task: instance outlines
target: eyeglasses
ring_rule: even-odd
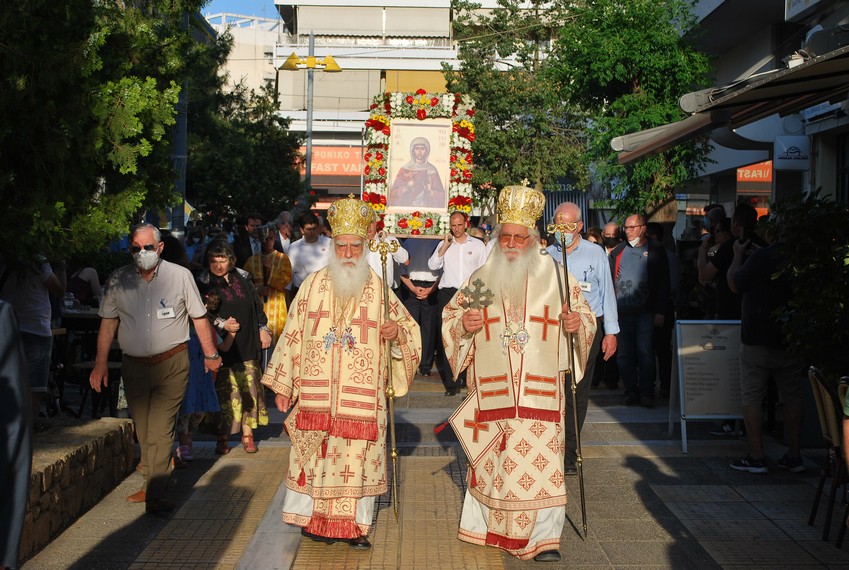
[[[522,236],[514,234],[502,234],[498,237],[502,243],[509,243],[512,239],[516,244],[521,245],[531,236],[527,235]]]
[[[625,230],[631,230],[639,228],[645,226],[645,224],[640,224],[636,225],[627,225],[623,226]]]
[[[143,249],[146,251],[153,251],[157,248],[156,244],[149,244],[142,246],[130,246],[130,252],[134,254],[139,253]]]

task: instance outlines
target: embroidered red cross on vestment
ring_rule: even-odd
[[[549,317],[549,312],[550,308],[549,305],[544,305],[544,312],[543,316],[532,316],[529,318],[530,322],[539,323],[543,325],[542,334],[542,338],[543,342],[547,341],[547,334],[548,326],[559,326],[559,320],[555,319]]]
[[[329,317],[329,311],[323,309],[323,298],[316,311],[308,312],[308,318],[314,319],[314,322],[312,330],[311,336],[315,336],[321,319],[325,317]]]
[[[488,308],[483,308],[483,324],[485,332],[486,341],[490,341],[491,338],[490,333],[489,325],[501,322],[500,321],[500,317],[488,317]]]
[[[479,422],[480,409],[475,408],[474,421],[466,420],[464,422],[464,427],[473,429],[473,442],[478,444],[479,431],[489,431],[488,423],[484,422],[483,423]]]
[[[377,328],[377,321],[371,320],[368,319],[368,308],[364,306],[360,306],[360,316],[350,322],[352,325],[359,326],[360,330],[360,343],[368,343],[368,330],[371,328]]]

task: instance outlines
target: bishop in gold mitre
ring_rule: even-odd
[[[386,436],[388,418],[385,395],[388,360],[391,364],[396,397],[405,395],[420,362],[421,343],[418,325],[390,289],[388,293],[389,319],[385,317],[382,283],[366,262],[367,230],[375,215],[368,203],[352,196],[334,202],[327,211],[332,230],[333,254],[327,267],[307,276],[291,305],[286,325],[261,382],[275,392],[275,403],[280,411],[291,411],[284,424],[292,442],[283,508],[283,521],[301,527],[304,535],[322,542],[347,541],[353,548],[366,549],[371,546],[367,538],[373,518],[375,498],[388,490]]]
[[[562,372],[572,370],[580,381],[596,328],[595,318],[572,274],[565,284],[563,272],[541,247],[535,224],[544,209],[545,199],[541,192],[521,185],[504,187],[497,200],[498,216],[492,239],[498,240],[486,263],[472,275],[443,311],[443,339],[454,376],[467,369],[469,394],[450,420],[469,460],[468,483],[460,524],[459,539],[470,543],[500,548],[521,559],[559,560],[560,537],[565,520],[566,490],[564,468],[564,399],[569,391]],[[493,299],[483,307],[468,297]],[[574,351],[569,351],[566,335],[573,336]]]

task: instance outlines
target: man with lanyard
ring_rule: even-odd
[[[443,273],[438,285],[437,298],[437,309],[439,314],[470,275],[485,263],[487,256],[486,248],[482,241],[470,238],[466,233],[467,221],[466,215],[460,212],[453,212],[449,218],[450,230],[428,260],[428,267],[434,271],[442,269]],[[453,378],[450,366],[446,357],[442,338],[438,329],[436,344],[437,355],[436,360],[438,370],[447,396],[453,396],[459,393],[460,389],[465,383],[465,373],[461,374],[457,379]]]
[[[97,392],[108,385],[108,356],[116,331],[123,354],[121,370],[127,399],[136,428],[144,466],[146,489],[134,495],[144,495],[147,513],[160,514],[174,509],[174,503],[165,498],[169,478],[176,419],[188,382],[189,358],[186,348],[189,337],[189,318],[194,323],[204,354],[206,369],[216,371],[222,364],[216,348],[214,332],[193,276],[187,269],[160,259],[163,246],[159,230],[151,224],[138,224],[130,232],[130,249],[135,263],[120,268],[111,274],[99,313],[101,321],[98,337],[95,364],[90,376],[91,387]]]
[[[554,223],[565,224],[568,231],[564,236],[568,271],[577,278],[585,298],[596,318],[597,329],[605,334],[596,334],[590,350],[583,381],[578,383],[576,392],[578,419],[578,429],[581,430],[586,417],[591,381],[593,377],[597,355],[601,349],[605,361],[611,359],[616,352],[619,327],[615,293],[608,258],[603,248],[582,239],[581,234],[583,227],[580,208],[572,202],[564,202],[555,210]],[[567,421],[565,426],[566,432],[566,450],[565,473],[569,475],[577,475],[577,469],[575,465],[577,441],[573,422]],[[557,263],[563,264],[560,237],[558,234],[554,244],[546,249]],[[566,398],[566,418],[571,418],[574,412],[572,398]]]

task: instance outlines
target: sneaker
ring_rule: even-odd
[[[181,461],[188,462],[193,462],[193,457],[191,449],[188,445],[180,445],[177,450],[177,456]]]
[[[778,466],[791,472],[796,473],[804,472],[806,469],[804,465],[803,461],[801,457],[792,458],[787,454],[786,454],[776,462]]]
[[[733,422],[725,422],[717,429],[711,430],[708,434],[715,436],[722,436],[741,437],[745,434],[742,429],[735,431]]]
[[[768,473],[768,468],[766,467],[764,459],[755,459],[750,456],[747,456],[735,461],[730,465],[732,469],[740,471],[746,471],[752,473]]]

